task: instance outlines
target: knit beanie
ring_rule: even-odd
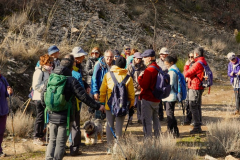
[[[126,66],[126,59],[125,58],[120,56],[120,57],[117,58],[115,62],[115,65],[121,68],[125,68]]]

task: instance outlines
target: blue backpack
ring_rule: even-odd
[[[170,80],[170,76],[166,73],[165,73],[160,69],[158,69],[158,68],[154,66],[150,66],[151,68],[155,68],[158,72],[158,74],[156,84],[154,89],[153,92],[152,92],[155,98],[161,100],[168,97],[170,93],[171,89]]]
[[[113,72],[110,72],[111,78],[113,79],[114,85],[111,95],[107,103],[113,115],[117,117],[124,116],[127,114],[129,108],[128,97],[127,89],[125,85],[130,76],[128,75],[125,77],[121,83],[118,83],[118,82]]]
[[[181,102],[186,99],[187,94],[186,85],[185,79],[183,75],[179,70],[178,68],[178,70],[172,69],[168,70],[171,71],[173,71],[177,74],[178,78],[178,89],[176,93],[177,95],[177,99],[180,103]]]
[[[201,82],[201,84],[200,85],[204,87],[205,89],[205,87],[209,87],[209,91],[208,94],[210,93],[210,89],[213,84],[213,74],[209,66],[208,65],[204,65],[203,62],[199,61],[196,61],[199,63],[203,66],[204,70],[203,76],[203,80],[201,81],[199,77],[197,77]]]

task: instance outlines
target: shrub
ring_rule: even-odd
[[[207,124],[209,135],[207,135],[207,149],[209,152],[209,154],[219,156],[225,156],[230,153],[232,153],[239,154],[240,148],[240,131],[239,120],[235,119],[227,119],[229,120],[225,120],[219,121],[215,123],[211,123]]]
[[[182,73],[184,70],[184,68],[186,60],[184,59],[178,59],[177,63],[176,64],[176,65]]]
[[[131,135],[121,140],[121,146],[127,158],[127,159],[144,160],[148,160],[152,159],[159,160],[175,160],[179,159],[180,156],[182,160],[183,159],[187,159],[189,160],[193,159],[196,159],[196,152],[193,150],[181,147],[181,148],[176,146],[176,141],[171,134],[167,134],[169,135],[162,135],[158,138],[155,138],[144,140],[144,142],[136,137],[134,137]],[[123,155],[119,147],[117,147],[117,154],[113,155],[115,160],[116,159],[122,159]]]
[[[22,113],[19,109],[13,116],[13,124],[14,132],[15,136],[24,137],[28,136],[33,130],[34,124],[34,119],[30,116],[32,115],[23,114],[22,116]],[[7,119],[7,121],[6,128],[8,132],[12,133],[12,118],[10,113]]]

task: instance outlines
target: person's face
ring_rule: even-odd
[[[145,65],[148,65],[151,60],[151,57],[143,57],[142,60],[143,60]]]
[[[119,57],[121,56],[115,55],[114,57],[114,61],[115,60]]]
[[[165,59],[168,55],[169,54],[167,54],[160,54],[160,58],[163,62]]]
[[[130,54],[131,52],[131,48],[125,48],[125,52],[126,54]]]
[[[135,64],[139,64],[142,60],[142,58],[134,58],[134,60]]]
[[[229,61],[234,64],[237,62],[237,59],[235,58]]]
[[[82,63],[85,57],[86,56],[83,56],[75,58],[76,63],[78,64]]]
[[[165,66],[168,68],[170,68],[173,64],[173,62],[170,63],[166,61],[164,61]]]
[[[59,51],[57,52],[50,55],[50,56],[54,58],[58,58],[60,54]]]
[[[190,61],[194,61],[194,54],[192,53],[189,54],[189,59]]]
[[[94,50],[91,52],[91,56],[95,58],[99,58],[100,54],[98,50]]]
[[[194,59],[200,55],[198,53],[194,53]]]
[[[109,65],[111,65],[112,61],[113,61],[114,57],[113,53],[109,52],[107,52],[106,54],[105,52],[104,59],[105,57],[105,62]]]

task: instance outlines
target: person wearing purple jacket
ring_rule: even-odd
[[[228,76],[230,77],[230,81],[234,89],[235,97],[236,107],[236,111],[235,109],[234,115],[238,115],[239,113],[240,100],[239,95],[240,88],[239,84],[240,72],[240,67],[239,62],[240,62],[238,57],[236,57],[235,53],[231,52],[227,54],[227,56],[230,62],[229,61],[228,68]]]
[[[2,147],[1,147],[5,130],[6,126],[7,114],[8,116],[9,111],[7,99],[7,97],[13,93],[12,89],[9,85],[6,79],[0,73],[0,157],[4,157],[6,154],[2,152]]]

